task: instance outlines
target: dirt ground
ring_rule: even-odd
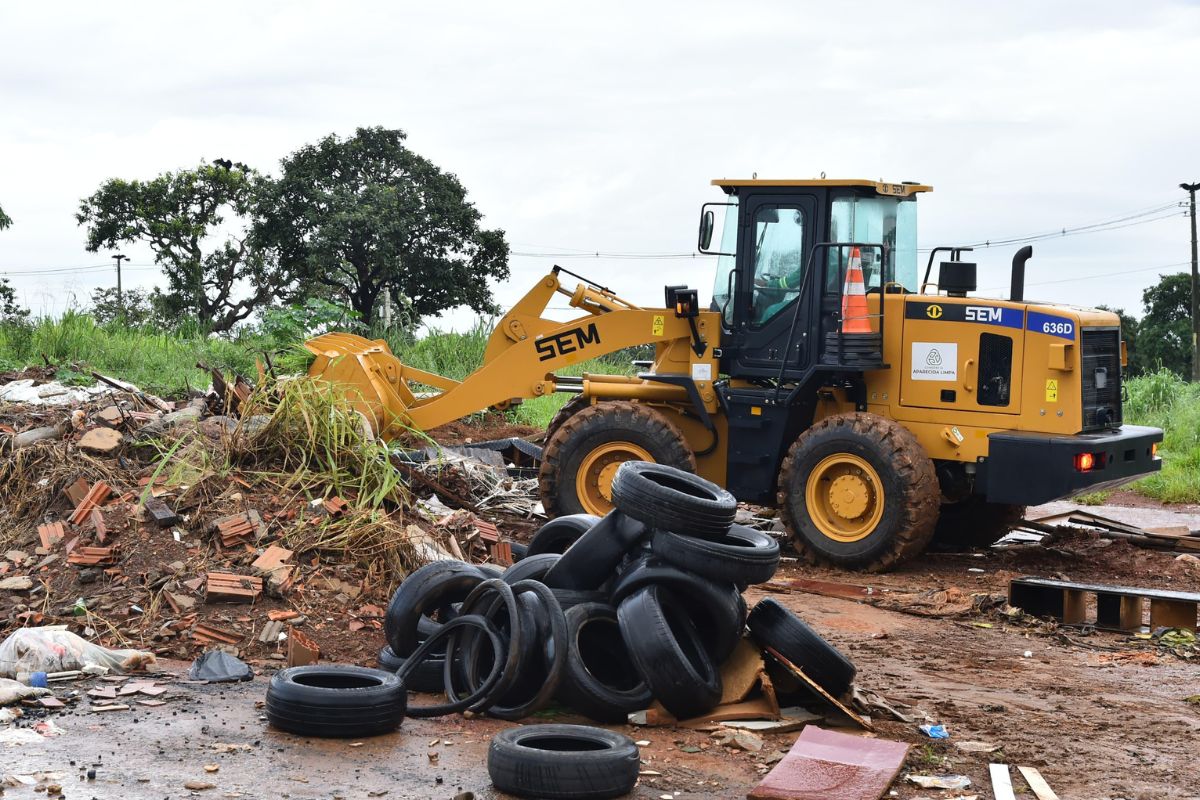
[[[878,735],[912,744],[903,774],[967,774],[981,798],[991,798],[988,760],[1037,766],[1061,798],[1143,800],[1200,797],[1200,768],[1194,756],[1200,709],[1185,700],[1200,691],[1196,664],[1121,634],[1060,629],[1007,617],[997,609],[946,616],[924,616],[833,597],[752,587],[746,597],[752,602],[768,593],[802,615],[857,663],[860,683],[919,718],[909,723],[874,717]],[[29,712],[27,723],[45,714],[65,731],[62,736],[4,749],[3,773],[51,773],[69,797],[176,798],[193,794],[183,784],[191,779],[214,784],[212,796],[315,798],[344,797],[453,798],[464,792],[492,799],[484,764],[489,736],[510,723],[456,716],[433,720],[407,719],[398,733],[358,743],[310,740],[268,730],[260,706],[270,669],[248,684],[225,686],[172,683],[165,706],[99,714],[88,711],[86,698],[66,712]],[[885,576],[862,576],[786,563],[775,579],[811,578],[872,586],[877,601],[904,607],[914,592],[955,587],[967,595],[1002,595],[1014,574],[1033,574],[1197,589],[1198,578],[1168,555],[1080,538],[1049,552],[1037,548],[977,554],[931,554],[921,562]],[[763,750],[755,755],[718,746],[703,732],[617,726],[631,737],[651,742],[643,748],[644,768],[663,774],[643,777],[633,797],[743,798],[765,771],[770,754],[788,749],[797,733],[766,735]],[[907,799],[957,796],[954,792],[915,789],[899,780],[889,796]],[[929,741],[916,727],[925,715],[950,728],[949,740]],[[955,745],[964,741],[982,741],[1001,748],[992,755],[962,753]],[[33,787],[7,788],[5,797],[35,797]],[[564,713],[543,716],[558,721],[580,721]],[[185,665],[170,661],[164,665],[178,676]],[[248,748],[219,753],[225,744]]]

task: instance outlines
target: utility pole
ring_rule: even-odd
[[[124,315],[121,266],[122,261],[129,258],[118,253],[111,256],[116,262],[117,286],[117,292],[118,312],[122,318]]]
[[[1196,204],[1196,192],[1200,187],[1200,183],[1181,183],[1180,187],[1190,193],[1191,251],[1191,308],[1192,334],[1192,365],[1191,376],[1192,382],[1200,382],[1200,333],[1200,270],[1198,266]]]

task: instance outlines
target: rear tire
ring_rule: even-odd
[[[990,547],[1002,538],[1023,519],[1026,506],[990,503],[979,496],[974,495],[956,503],[942,505],[932,542],[938,547],[947,550],[959,550]]]
[[[922,552],[932,538],[938,514],[941,494],[933,463],[911,432],[893,420],[867,413],[845,413],[820,420],[799,436],[789,450],[780,471],[778,501],[784,522],[800,554],[811,562],[881,573]]]
[[[560,426],[546,445],[539,473],[539,490],[546,513],[552,517],[570,514],[588,513],[603,516],[612,510],[611,483],[620,465],[628,460],[640,460],[669,465],[690,472],[696,472],[695,459],[682,433],[662,413],[647,405],[624,401],[607,401],[576,412]]]

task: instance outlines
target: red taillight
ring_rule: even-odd
[[[1095,459],[1093,453],[1080,453],[1075,455],[1075,467],[1077,471],[1084,472],[1091,471],[1095,465]]]

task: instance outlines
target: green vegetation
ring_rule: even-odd
[[[1128,423],[1161,427],[1166,435],[1159,451],[1163,459],[1163,470],[1138,482],[1132,487],[1141,494],[1166,502],[1200,503],[1200,384],[1185,383],[1178,375],[1166,368],[1127,381],[1128,399],[1124,407],[1124,419]]]
[[[313,300],[305,306],[285,311],[271,311],[262,325],[242,330],[231,338],[208,335],[188,325],[168,334],[149,325],[137,327],[115,322],[99,324],[88,314],[71,311],[56,319],[0,321],[0,370],[15,370],[47,361],[60,367],[59,378],[67,382],[91,383],[89,369],[138,384],[144,390],[173,398],[209,384],[209,375],[195,366],[197,362],[253,378],[257,374],[256,359],[267,352],[279,372],[302,372],[309,357],[298,347],[309,331],[333,326],[364,331],[354,316],[331,304]],[[1165,502],[1200,502],[1200,385],[1186,383],[1170,369],[1163,369],[1129,379],[1125,418],[1128,423],[1161,427],[1167,432],[1160,452],[1164,461],[1163,471],[1134,484],[1135,491]],[[491,325],[482,321],[466,333],[434,331],[419,339],[400,332],[363,331],[368,335],[385,339],[404,363],[461,381],[481,364]],[[571,395],[557,394],[524,402],[509,412],[513,423],[544,427]],[[637,348],[575,365],[563,372],[574,376],[587,372],[631,374],[631,360],[650,357],[650,348]],[[1103,503],[1108,495],[1100,491],[1076,499],[1083,503]]]

